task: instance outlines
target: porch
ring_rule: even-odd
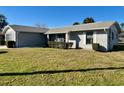
[[[69,33],[60,33],[58,34],[47,34],[47,37],[48,41],[61,42],[67,42],[65,43],[69,42]]]
[[[63,33],[59,34],[49,34],[47,35],[48,43],[49,47],[56,48],[67,48],[65,49],[70,48],[71,48],[73,44],[72,42],[69,42],[69,33]]]

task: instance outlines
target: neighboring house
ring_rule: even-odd
[[[3,30],[3,33],[5,33],[5,41],[14,41],[15,43],[15,45],[13,46],[18,47],[44,47],[47,43],[47,38],[45,34],[44,33],[49,29],[45,29],[44,27],[44,29],[36,27],[25,26],[19,25],[10,25],[6,26]]]
[[[119,36],[119,43],[124,43],[124,31],[120,33]]]
[[[4,41],[5,39],[4,35],[1,31],[0,33],[0,41]]]
[[[45,34],[47,34],[48,41],[65,42],[71,42],[73,43],[72,48],[79,48],[88,49],[92,49],[92,43],[99,43],[100,45],[100,50],[104,51],[108,51],[113,49],[113,46],[118,44],[118,33],[122,32],[121,31],[119,24],[116,22],[97,22],[95,23],[91,23],[78,25],[65,27],[61,28],[52,29],[48,30]]]

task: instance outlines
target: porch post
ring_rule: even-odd
[[[49,34],[47,34],[47,39],[49,42]]]
[[[65,35],[65,42],[69,42],[69,34],[68,31]]]
[[[55,36],[55,40],[57,43],[57,33]]]

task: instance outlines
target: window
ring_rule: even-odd
[[[112,32],[112,40],[114,40],[114,32]]]
[[[86,44],[92,44],[93,40],[93,32],[86,32]]]
[[[49,37],[49,41],[52,41],[63,42],[65,41],[65,34],[50,34]]]
[[[49,41],[55,41],[55,36],[57,35],[53,34],[50,34],[49,37]]]
[[[64,42],[65,40],[65,34],[57,34],[57,42]]]

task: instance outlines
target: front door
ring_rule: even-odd
[[[92,44],[93,42],[93,32],[86,32],[86,44]]]

